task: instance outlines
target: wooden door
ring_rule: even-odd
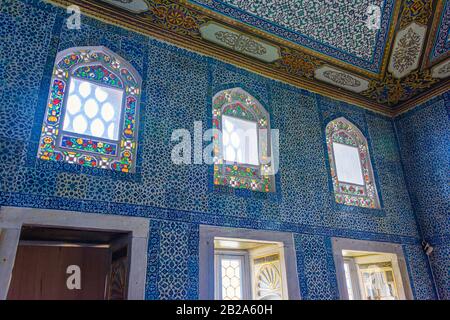
[[[117,239],[111,243],[110,269],[109,272],[107,290],[107,300],[126,300],[128,296],[128,282],[129,274],[131,241],[128,234]]]
[[[7,299],[20,300],[24,299],[31,300],[78,300],[105,299],[106,280],[110,269],[110,252],[108,247],[72,246],[19,245],[16,256],[10,287]],[[70,290],[67,285],[67,279],[71,276],[67,272],[67,268],[72,265],[79,266],[80,274],[80,289],[74,289]]]

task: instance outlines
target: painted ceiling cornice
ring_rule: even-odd
[[[83,14],[144,34],[151,36],[206,55],[211,56],[265,76],[391,116],[395,116],[432,97],[450,89],[450,56],[448,31],[450,23],[450,5],[448,0],[413,0],[393,1],[390,22],[383,23],[386,27],[382,53],[378,71],[351,63],[343,58],[319,52],[298,43],[266,31],[257,24],[251,25],[242,21],[238,18],[218,12],[198,3],[214,3],[215,0],[49,0],[47,1],[63,7],[74,4],[79,6]],[[120,8],[135,3],[139,10],[131,11]],[[141,10],[142,5],[148,5],[148,10]],[[219,2],[233,2],[230,0],[216,0]]]

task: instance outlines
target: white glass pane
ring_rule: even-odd
[[[79,114],[81,115],[77,115],[73,121],[73,128],[77,133],[84,134],[86,131],[88,123],[87,123],[86,119],[83,115]]]
[[[123,99],[123,91],[118,89],[100,86],[77,78],[72,78],[70,82],[70,91],[66,107],[67,109],[64,118],[64,125],[63,130],[66,131],[101,138],[112,140],[118,140],[119,133]]]
[[[336,167],[336,173],[339,181],[361,185],[364,185],[361,164],[358,149],[355,147],[337,143],[333,143],[333,149]]]
[[[222,300],[242,300],[242,289],[241,262],[241,258],[232,259],[234,258],[221,258],[221,271],[222,277],[221,281],[222,287]]]
[[[99,137],[103,136],[105,129],[103,122],[98,118],[91,122],[91,133],[95,136]]]
[[[78,113],[80,111],[81,105],[81,101],[78,95],[74,94],[73,94],[69,96],[69,97],[67,105],[67,111],[71,114],[73,115]]]
[[[64,120],[64,124],[63,129],[66,130],[71,124],[71,119],[69,115],[67,113]]]
[[[224,158],[228,161],[234,162],[235,160],[236,162],[236,153],[235,149],[231,146],[227,146],[224,153]]]
[[[232,162],[236,162],[244,164],[259,165],[258,144],[257,134],[258,134],[256,122],[242,120],[234,117],[224,116],[222,118],[223,138],[224,152],[224,160]]]
[[[231,142],[233,146],[233,147],[238,148],[239,148],[240,144],[240,139],[239,135],[235,132],[234,131],[231,135]]]
[[[80,81],[78,88],[78,90],[80,94],[83,98],[85,98],[89,96],[91,92],[91,84],[88,82],[84,81]]]
[[[107,102],[108,103],[103,104],[101,113],[103,118],[103,120],[108,121],[112,120],[114,117],[115,112],[114,108],[111,103]]]
[[[224,147],[227,147],[230,141],[230,137],[227,131],[224,130],[222,133],[222,142]]]
[[[97,87],[95,90],[95,96],[99,102],[103,102],[107,99],[108,95],[107,91],[100,87]]]
[[[114,139],[115,128],[115,124],[113,123],[111,123],[108,128],[108,138],[112,140]]]
[[[99,107],[98,108],[98,104],[96,100],[91,98],[85,103],[84,108],[84,112],[87,116],[87,117],[91,119],[95,117],[97,115]]]
[[[349,265],[348,263],[344,263],[344,267],[346,282],[347,287],[348,295],[349,300],[354,300],[353,289],[351,279],[351,275]]]

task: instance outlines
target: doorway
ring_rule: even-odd
[[[33,226],[23,226],[22,228],[10,285],[7,297],[8,300],[102,300],[107,299],[122,300],[126,299],[129,265],[129,233],[95,231]]]
[[[0,299],[75,299],[142,300],[145,296],[145,291],[149,229],[149,218],[134,217],[106,214],[85,213],[70,211],[12,207],[0,207]]]

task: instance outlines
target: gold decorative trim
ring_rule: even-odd
[[[425,102],[450,90],[450,79],[441,83],[436,87],[431,90],[424,93],[397,106],[392,112],[392,117],[396,117],[413,109],[417,106]]]
[[[396,1],[395,8],[392,15],[393,17],[387,37],[385,49],[383,55],[383,59],[381,64],[380,73],[371,72],[334,58],[300,45],[288,40],[283,39],[279,37],[243,23],[219,13],[215,12],[204,7],[191,2],[187,0],[175,0],[184,5],[197,11],[210,16],[222,23],[231,25],[242,30],[247,33],[255,34],[264,39],[268,39],[275,43],[274,45],[283,46],[298,50],[310,55],[321,59],[334,65],[367,77],[374,79],[382,79],[388,63],[389,54],[400,12],[402,1]]]
[[[267,63],[271,63],[281,58],[281,50],[279,46],[276,46],[272,43],[266,41],[259,38],[253,37],[252,35],[243,33],[241,31],[228,27],[230,26],[223,25],[215,21],[211,20],[201,25],[200,26],[200,33],[202,33],[202,29],[214,25],[219,27],[230,32],[231,33],[238,34],[251,40],[256,43],[261,44],[267,47],[271,47],[275,49],[276,49],[277,54],[277,58],[270,61],[264,61],[264,59],[259,59]],[[209,42],[213,42],[214,43],[215,42],[209,39],[208,39],[202,34],[202,38],[207,41]],[[244,54],[252,56],[251,55],[245,52],[242,52],[235,49],[231,49]],[[226,48],[229,48],[225,45],[222,45]]]
[[[424,25],[424,26],[428,26],[428,22],[430,17],[431,17],[432,13],[433,0],[415,0],[409,5],[404,5],[401,15],[401,19],[399,29],[403,29],[413,22]]]
[[[417,98],[411,98],[406,103],[401,103],[394,109],[390,106],[381,104],[374,97],[370,98],[370,94],[364,95],[358,95],[352,92],[319,82],[310,77],[312,68],[322,65],[324,62],[302,51],[281,47],[282,59],[278,60],[273,63],[264,63],[230,50],[226,50],[221,46],[213,44],[202,39],[199,32],[181,32],[177,29],[186,24],[174,23],[170,29],[164,24],[155,23],[153,20],[145,19],[145,14],[134,14],[103,3],[84,0],[43,0],[57,6],[65,8],[74,4],[79,6],[83,14],[101,21],[172,44],[197,53],[215,58],[269,78],[279,81],[316,93],[359,106],[366,109],[389,116],[394,116],[400,108],[412,109]],[[423,96],[433,96],[438,92],[444,92],[441,86],[433,88],[421,95],[421,100]],[[171,0],[153,0],[152,3],[160,4],[165,3],[172,3],[172,6],[179,6]],[[211,18],[200,14],[197,21],[204,22],[210,21]],[[381,81],[372,80],[375,86],[381,87],[386,78]],[[286,66],[279,65],[283,60],[284,52]],[[168,19],[167,15],[161,15],[161,19]],[[201,25],[194,20],[194,25]],[[388,48],[392,44],[387,44]]]

